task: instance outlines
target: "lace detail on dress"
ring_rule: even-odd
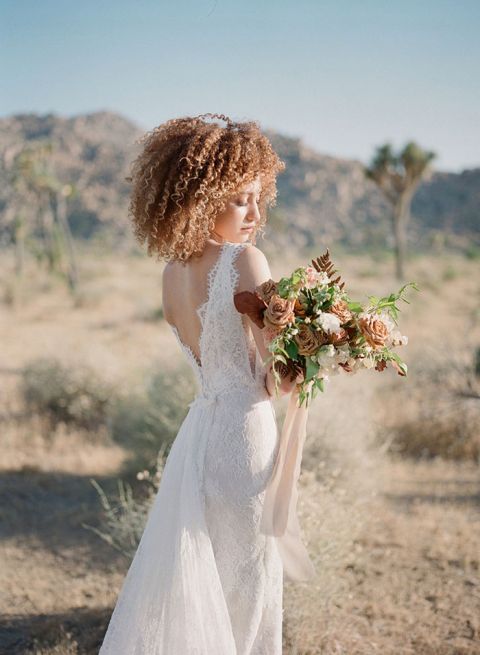
[[[241,316],[234,306],[233,296],[240,275],[235,265],[235,259],[244,247],[249,247],[249,243],[233,243],[227,242],[222,245],[222,250],[209,282],[209,293],[207,301],[202,311],[203,325],[200,341],[200,348],[204,377],[205,391],[218,392],[234,388],[254,390],[258,391],[259,385],[252,372],[246,331]]]

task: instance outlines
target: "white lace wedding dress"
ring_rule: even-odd
[[[201,320],[200,361],[181,340],[175,327],[171,326],[196,375],[199,391],[171,447],[141,541],[125,579],[99,655],[280,655],[282,651],[282,615],[283,567],[275,537],[260,533],[259,527],[266,484],[271,474],[278,447],[278,435],[274,408],[264,385],[265,369],[252,337],[234,306],[233,296],[239,278],[234,259],[247,244],[224,242],[208,275],[208,297],[197,310]]]

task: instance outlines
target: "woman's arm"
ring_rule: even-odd
[[[256,287],[271,278],[271,273],[267,258],[262,251],[252,244],[240,253],[237,260],[237,269],[239,273],[239,279],[236,292],[245,291],[254,291]],[[269,358],[271,354],[266,345],[264,339],[262,330],[247,316],[247,321],[252,331],[258,351],[264,362]],[[267,366],[265,382],[266,389],[271,396],[275,396],[275,384],[271,364]],[[279,393],[282,395],[290,393],[296,384],[297,380],[290,381],[290,378],[282,378],[282,382],[279,386]]]

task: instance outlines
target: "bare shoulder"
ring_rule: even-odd
[[[165,265],[163,269],[162,277],[168,281],[172,281],[177,275],[179,268],[179,262],[175,260],[169,260]]]
[[[238,291],[248,290],[252,290],[258,285],[271,278],[271,273],[268,261],[263,251],[253,244],[249,244],[248,247],[242,249],[237,260],[237,267],[239,274]]]

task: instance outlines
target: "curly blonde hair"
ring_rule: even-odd
[[[285,164],[274,151],[270,142],[261,132],[257,121],[234,122],[224,114],[209,114],[172,119],[149,131],[135,143],[143,144],[143,149],[131,165],[131,176],[126,179],[132,183],[129,210],[133,223],[135,236],[141,244],[147,242],[149,256],[156,254],[158,259],[187,261],[190,257],[200,255],[215,226],[215,217],[225,208],[227,197],[239,188],[260,176],[262,186],[259,203],[260,220],[256,229],[261,235],[266,221],[266,208],[276,204],[276,175],[285,169]],[[206,117],[226,121],[226,127],[216,122],[206,122]]]

